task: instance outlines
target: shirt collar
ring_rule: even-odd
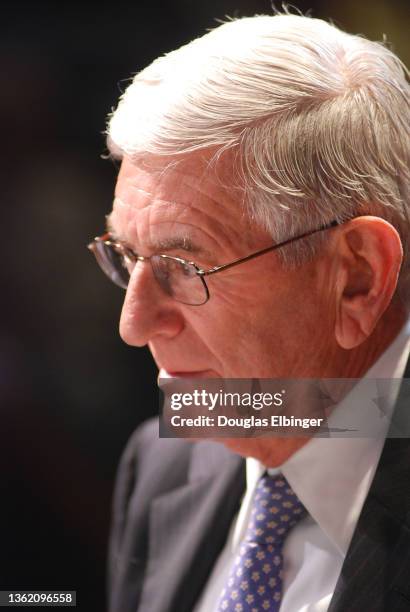
[[[313,438],[278,468],[267,470],[272,475],[282,472],[310,515],[318,524],[342,554],[346,554],[362,508],[370,487],[383,447],[389,419],[380,425],[378,413],[373,408],[366,417],[376,420],[379,433],[378,437],[356,438]],[[366,374],[364,379],[380,378],[389,379],[402,378],[410,348],[410,324],[408,323],[384,353]],[[338,414],[357,409],[363,398],[359,382],[342,402],[335,408]],[[247,487],[253,489],[266,468],[257,459],[249,458],[247,462]],[[392,411],[396,398],[397,384],[394,390],[389,396],[388,403]]]

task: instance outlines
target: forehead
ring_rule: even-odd
[[[211,250],[224,243],[229,244],[236,242],[249,246],[254,243],[255,233],[242,203],[240,190],[231,188],[229,163],[221,163],[216,167],[210,165],[207,157],[196,155],[182,160],[166,163],[153,159],[134,162],[127,157],[123,159],[116,187],[113,210],[108,219],[108,228],[115,233],[117,238],[125,240],[136,246],[154,246],[165,240],[185,241],[186,244],[197,241],[204,248]]]

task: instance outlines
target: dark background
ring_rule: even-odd
[[[0,112],[2,148],[1,181],[2,264],[0,268],[2,321],[0,351],[0,589],[77,589],[78,609],[88,612],[105,611],[105,568],[112,488],[119,455],[134,427],[157,411],[156,372],[146,350],[126,347],[118,336],[117,325],[123,294],[103,278],[85,244],[104,229],[104,216],[110,209],[117,168],[112,162],[102,159],[105,149],[103,132],[107,113],[114,106],[129,77],[159,55],[192,39],[214,25],[214,18],[270,13],[270,2],[262,0],[204,0],[200,2],[172,0],[166,2],[77,4],[0,2]],[[384,32],[401,58],[410,65],[410,48],[408,40],[409,4],[404,0],[297,1],[295,6],[318,17],[330,18],[343,28],[380,41]]]

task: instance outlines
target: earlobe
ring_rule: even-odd
[[[381,218],[367,216],[354,219],[343,228],[338,245],[339,264],[337,270],[337,283],[335,335],[338,344],[345,349],[351,349],[357,347],[370,336],[389,304],[394,294],[403,256],[403,251],[399,235],[393,226]]]

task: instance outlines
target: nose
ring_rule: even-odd
[[[121,338],[129,345],[141,347],[157,337],[161,337],[170,339],[178,335],[184,327],[184,319],[179,304],[161,289],[154,277],[151,267],[148,262],[138,262],[133,271],[128,286],[122,310],[119,329]]]

